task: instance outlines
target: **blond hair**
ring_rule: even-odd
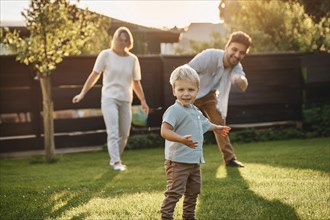
[[[176,68],[171,74],[169,83],[173,86],[171,87],[175,87],[175,82],[179,80],[189,81],[197,84],[195,85],[198,87],[199,87],[200,81],[200,79],[196,71],[188,65],[186,64]]]
[[[126,27],[119,27],[115,32],[112,39],[111,45],[113,45],[110,47],[113,47],[115,41],[118,40],[119,36],[123,33],[128,37],[129,45],[127,48],[126,46],[127,50],[131,50],[133,48],[134,44],[134,40],[132,34],[128,28]]]

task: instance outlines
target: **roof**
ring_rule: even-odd
[[[180,30],[163,30],[155,28],[149,27],[144,26],[132,23],[109,17],[112,21],[110,31],[110,33],[112,36],[116,29],[122,26],[129,28],[132,33],[139,34],[145,34],[145,40],[153,40],[157,39],[161,42],[171,43],[180,41],[179,40],[179,39],[181,32]]]
[[[112,36],[116,29],[122,26],[124,26],[130,29],[130,31],[134,34],[143,34],[145,40],[156,40],[160,42],[169,43],[179,42],[180,33],[182,32],[178,29],[174,30],[163,30],[155,28],[149,27],[144,26],[128,22],[117,19],[111,17],[105,16],[106,18],[111,19],[111,27],[109,31]],[[21,36],[25,37],[29,36],[29,32],[25,26],[25,22],[23,21],[16,21],[14,22],[3,22],[1,23],[1,27],[8,27],[11,31],[15,29],[20,31]]]

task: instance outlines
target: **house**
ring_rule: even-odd
[[[174,50],[178,48],[181,50],[185,51],[185,54],[189,54],[191,50],[191,48],[190,41],[205,42],[209,42],[213,39],[211,37],[213,33],[217,33],[225,37],[227,33],[223,23],[219,23],[215,24],[211,23],[192,23],[188,26],[187,31],[181,33],[179,42],[174,44]]]
[[[132,50],[133,53],[138,54],[164,54],[162,50],[162,44],[172,44],[178,42],[182,30],[177,29],[167,30],[163,30],[155,28],[147,27],[113,18],[111,18],[111,24],[110,33],[112,36],[116,29],[121,26],[125,26],[130,29],[132,33],[134,38],[135,44],[134,48]]]
[[[105,16],[106,18],[111,19],[111,27],[109,31],[112,36],[116,29],[121,26],[125,26],[130,29],[134,37],[135,45],[131,52],[138,55],[149,54],[162,54],[161,47],[162,49],[162,44],[171,44],[179,41],[181,31],[179,29],[169,30],[163,30],[155,28],[147,27],[140,25]],[[25,37],[29,36],[29,32],[25,26],[24,22],[2,22],[0,27],[9,27],[10,31],[15,29],[20,31],[21,36]],[[1,48],[0,55],[4,55],[8,54],[8,50],[7,52],[2,46]]]

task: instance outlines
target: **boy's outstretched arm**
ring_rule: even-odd
[[[179,135],[173,131],[173,127],[169,124],[165,122],[163,122],[161,126],[161,136],[164,138],[169,141],[182,143],[183,144],[191,148],[195,149],[198,143],[191,140],[192,136],[193,135],[189,135],[181,136]]]
[[[213,131],[222,136],[226,137],[231,129],[230,127],[226,126],[224,126],[212,124],[212,125],[209,130],[209,131]]]

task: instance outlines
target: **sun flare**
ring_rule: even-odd
[[[83,9],[87,8],[92,11],[111,17],[125,21],[145,26],[160,28],[168,27],[169,28],[176,26],[180,28],[189,26],[190,23],[220,23],[218,7],[220,0],[201,0],[197,1],[191,0],[172,1],[161,0],[157,1],[144,0],[146,1],[128,0],[80,0],[79,4],[76,0],[69,0],[74,4]],[[1,22],[24,21],[24,17],[20,13],[29,7],[30,1],[26,0],[12,1],[1,1]]]
[[[88,7],[89,9],[106,15],[112,17],[126,21],[142,25],[160,28],[165,27],[185,27],[194,22],[199,22],[218,23],[220,22],[218,9],[219,1],[210,0],[206,1],[95,1],[81,0],[79,5],[83,8]]]

